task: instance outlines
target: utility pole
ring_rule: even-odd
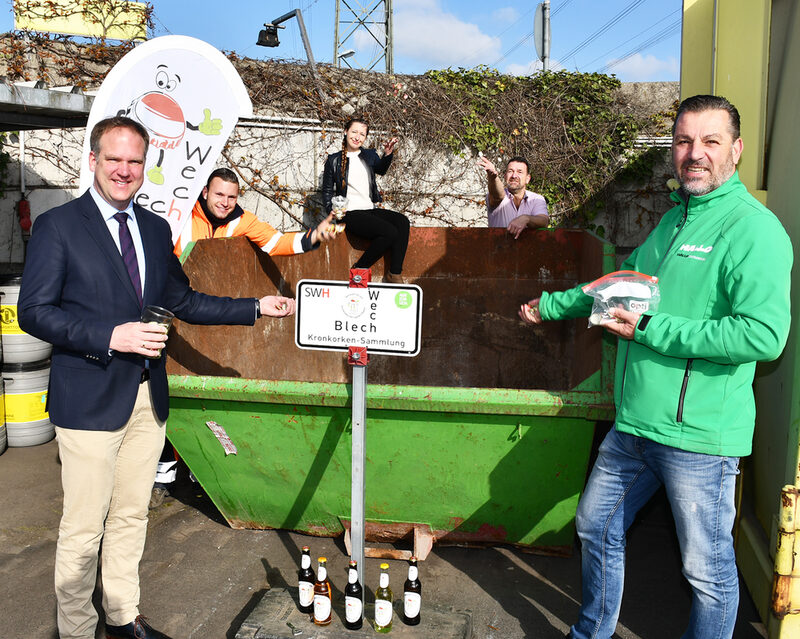
[[[335,11],[335,35],[334,64],[337,68],[346,57],[353,61],[345,62],[348,66],[372,71],[383,59],[385,63],[385,72],[393,75],[393,17],[392,0],[372,0],[365,2],[358,0],[336,0]],[[365,31],[374,41],[374,55],[367,61],[359,63],[352,51],[355,47],[355,34],[360,30]],[[361,46],[362,51],[369,47]]]

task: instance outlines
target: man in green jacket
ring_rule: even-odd
[[[673,129],[672,157],[680,189],[671,195],[676,204],[621,268],[657,276],[661,300],[657,310],[642,314],[615,308],[604,327],[619,338],[615,383],[616,423],[602,444],[576,515],[576,525],[582,544],[582,604],[577,623],[569,630],[571,639],[606,639],[614,634],[622,598],[626,531],[638,511],[663,484],[673,512],[682,555],[683,571],[693,590],[691,615],[684,639],[731,638],[738,610],[738,578],[731,532],[735,515],[734,490],[739,458],[751,453],[755,414],[752,386],[756,362],[777,359],[785,346],[790,324],[790,274],[793,256],[791,241],[777,218],[746,191],[735,170],[742,151],[738,110],[722,97],[698,95],[681,102]],[[589,316],[593,299],[579,288],[545,294],[521,306],[520,317],[528,323]]]

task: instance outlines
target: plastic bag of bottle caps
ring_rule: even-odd
[[[633,271],[617,271],[608,274],[582,287],[583,292],[594,298],[592,312],[589,318],[589,326],[601,325],[607,322],[617,320],[608,312],[612,308],[620,308],[640,314],[657,310],[660,299],[657,277]]]

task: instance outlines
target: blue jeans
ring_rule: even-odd
[[[608,434],[600,447],[598,456],[576,513],[576,527],[582,543],[582,603],[578,621],[571,629],[571,639],[608,639],[614,634],[620,609],[623,590],[626,532],[638,511],[663,483],[673,512],[682,559],[683,573],[693,590],[690,620],[682,639],[731,639],[739,606],[738,577],[733,545],[732,530],[735,514],[734,491],[739,459],[688,452],[617,431],[615,426]]]

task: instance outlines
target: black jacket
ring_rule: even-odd
[[[144,357],[131,353],[110,353],[109,344],[114,327],[125,322],[139,321],[141,307],[122,257],[88,189],[82,196],[37,217],[27,249],[27,256],[18,302],[20,325],[27,333],[53,344],[48,401],[49,418],[56,426],[73,429],[111,431],[122,427],[131,415],[140,385]],[[236,300],[205,295],[192,290],[173,250],[169,225],[163,218],[134,204],[133,209],[141,235],[146,262],[143,303],[158,305],[172,310],[179,319],[198,324],[236,324],[253,325],[255,318],[254,297]],[[157,417],[164,422],[167,418],[169,401],[165,357],[149,360],[151,398]]]
[[[332,198],[337,195],[347,196],[347,183],[342,188],[341,162],[343,153],[340,151],[329,156],[326,161],[324,168],[322,190],[323,201],[326,213],[330,213],[332,209]],[[370,198],[373,203],[382,202],[382,196],[378,190],[374,174],[385,175],[391,163],[393,154],[389,154],[382,157],[373,149],[362,149],[359,155],[360,159],[364,162],[368,170],[370,185]],[[349,174],[349,162],[346,170]]]

